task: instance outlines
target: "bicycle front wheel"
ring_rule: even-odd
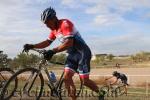
[[[3,88],[2,91],[0,99],[3,100],[7,100],[11,98],[13,96],[9,96],[5,94],[6,90],[10,88],[10,91],[8,92],[12,93],[13,91],[11,90],[12,86],[11,84],[16,80],[14,79],[18,79],[18,85],[16,89],[15,88],[15,93],[13,93],[14,97],[12,98],[16,99],[14,98],[21,99],[34,99],[39,100],[42,94],[42,92],[44,84],[44,80],[42,74],[39,72],[40,71],[34,68],[27,68],[25,69],[20,70],[13,75],[7,82]]]
[[[4,92],[2,90],[2,89],[11,76],[15,73],[12,69],[8,68],[0,68],[0,93]],[[15,91],[15,90],[17,87],[18,82],[17,77],[11,85],[12,87],[11,88],[12,92],[10,94],[9,90],[10,92],[10,88],[6,89],[5,92],[6,90],[5,94],[9,95],[8,96],[7,98],[11,97]]]

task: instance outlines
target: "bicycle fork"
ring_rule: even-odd
[[[28,79],[23,88],[23,91],[27,92],[29,94],[30,90],[32,89],[32,87],[36,79],[40,73],[40,71],[38,72],[38,74],[34,75],[36,73],[32,72],[32,73]],[[35,78],[33,80],[28,90],[26,89],[28,86],[33,77]],[[35,77],[34,76],[35,76]],[[26,91],[27,90],[27,91]]]

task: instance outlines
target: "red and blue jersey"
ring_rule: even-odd
[[[73,47],[69,48],[68,51],[69,52],[73,51],[77,51],[81,52],[87,50],[89,50],[89,48],[86,44],[84,40],[83,40],[81,36],[74,26],[72,22],[66,19],[63,19],[59,20],[59,29],[57,30],[50,31],[52,32],[50,33],[48,39],[52,41],[53,41],[57,38],[60,42],[64,42],[66,39],[70,38],[74,38],[74,43]]]
[[[73,38],[73,46],[69,48],[67,49],[69,50],[67,50],[69,54],[66,61],[65,66],[65,71],[71,70],[77,72],[79,72],[79,75],[82,77],[88,77],[89,75],[90,70],[90,66],[91,52],[89,48],[85,42],[82,38],[81,36],[74,26],[72,22],[66,19],[61,19],[63,20],[59,20],[59,26],[58,30],[54,30],[49,34],[49,38],[48,39],[52,41],[53,41],[57,38],[59,41],[63,42],[67,39],[69,38]]]

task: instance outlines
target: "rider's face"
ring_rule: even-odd
[[[56,28],[56,23],[57,23],[55,18],[51,18],[53,19],[48,20],[45,22],[46,26],[52,30],[55,30]]]

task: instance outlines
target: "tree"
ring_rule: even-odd
[[[149,61],[150,59],[150,53],[148,52],[140,52],[134,55],[131,55],[131,59],[136,62],[138,62]]]
[[[97,64],[103,63],[105,60],[105,56],[97,56],[94,62]]]
[[[112,54],[110,54],[105,57],[110,61],[112,61],[114,57]]]
[[[66,54],[61,53],[57,55],[54,55],[52,58],[53,63],[54,62],[57,62],[64,63],[66,59]]]
[[[130,56],[130,58],[134,61],[132,62],[136,62],[136,57],[133,55]]]
[[[8,58],[7,54],[3,54],[3,51],[0,51],[0,67],[8,67],[9,63],[9,62],[12,60]]]
[[[23,53],[19,53],[21,54],[17,55],[16,59],[15,57],[12,63],[12,66],[15,68],[21,68],[19,67],[23,68],[35,66],[40,60],[40,57],[34,54],[28,54],[28,55]]]

